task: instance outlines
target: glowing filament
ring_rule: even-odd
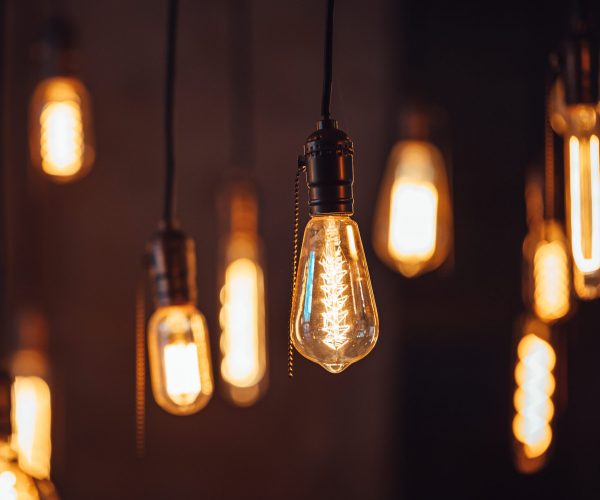
[[[555,387],[555,380],[553,374],[556,359],[554,351],[551,345],[534,334],[527,334],[520,342],[518,346],[518,356],[519,360],[515,369],[515,378],[517,385],[514,397],[514,405],[516,412],[513,422],[513,432],[517,440],[523,444],[524,453],[527,458],[536,458],[543,454],[548,448],[552,440],[552,430],[550,425],[554,412],[552,397]]]
[[[43,170],[50,175],[65,176],[75,175],[83,166],[83,128],[80,104],[72,99],[65,101],[53,101],[45,104],[40,115],[41,137],[40,150]]]
[[[13,443],[18,454],[19,466],[27,473],[37,478],[44,479],[50,477],[51,443],[51,401],[50,390],[46,382],[38,377],[22,377],[16,376],[13,387]]]
[[[426,261],[434,254],[436,243],[438,203],[438,191],[431,182],[423,182],[407,181],[399,178],[394,181],[390,201],[390,212],[388,246],[389,253],[395,258],[411,261]]]
[[[324,294],[322,301],[324,308],[322,315],[323,322],[322,329],[326,334],[322,342],[332,349],[337,350],[345,345],[349,340],[347,335],[351,327],[347,323],[348,311],[345,306],[348,298],[346,291],[348,287],[345,283],[347,272],[344,268],[345,261],[342,252],[339,231],[334,221],[328,221],[325,231],[326,237],[325,246],[322,258],[319,262],[322,267],[320,277],[322,281],[321,289]]]
[[[600,269],[600,178],[599,141],[597,135],[592,135],[589,140],[580,139],[572,135],[569,140],[570,176],[570,206],[571,240],[574,262],[578,269],[583,273],[592,273]]]
[[[197,398],[201,391],[201,386],[200,373],[198,359],[198,351],[195,343],[176,343],[166,345],[164,349],[164,364],[166,383],[166,390],[170,398],[177,404],[184,405],[191,404]]]
[[[563,244],[559,241],[543,241],[537,247],[534,257],[534,308],[537,315],[544,321],[553,321],[566,315],[570,307],[570,279],[567,253]]]
[[[221,313],[222,317],[223,335],[221,339],[223,355],[221,370],[223,378],[229,383],[238,387],[250,387],[258,383],[263,374],[265,368],[260,359],[259,315],[259,281],[261,273],[260,268],[250,259],[242,258],[234,261],[228,265],[225,274],[225,282],[223,294],[224,301]]]

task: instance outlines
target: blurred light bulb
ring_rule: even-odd
[[[0,500],[38,500],[39,497],[32,479],[25,474],[12,464],[0,460]]]
[[[305,357],[319,364],[332,373],[339,373],[353,363],[363,358],[373,349],[378,337],[379,323],[365,256],[357,224],[347,215],[319,215],[311,218],[305,230],[300,256],[292,314],[292,336],[295,347]]]
[[[530,321],[525,326],[524,335],[519,342],[517,349],[517,362],[514,373],[516,388],[513,400],[515,411],[513,422],[513,433],[515,438],[521,445],[520,449],[522,453],[520,465],[524,472],[531,472],[542,464],[540,459],[548,449],[552,441],[552,431],[551,424],[554,414],[553,396],[556,382],[553,373],[556,362],[556,354],[551,344],[539,336],[538,332],[549,337],[549,331],[544,325],[536,321]]]
[[[158,405],[168,412],[177,415],[189,415],[202,409],[209,401],[213,391],[213,385],[207,331],[204,318],[192,304],[159,307],[150,318],[148,328],[148,347],[153,395]]]
[[[221,305],[220,316],[221,336],[220,340],[221,358],[220,368],[225,394],[233,403],[242,406],[248,406],[254,403],[266,389],[266,374],[267,368],[264,281],[263,271],[260,263],[260,242],[257,232],[257,216],[258,204],[250,184],[240,183],[232,186],[225,200],[228,226],[224,240],[222,282],[220,296]]]
[[[560,223],[553,221],[545,221],[543,228],[543,237],[536,244],[533,257],[533,308],[538,317],[546,322],[552,322],[562,318],[570,312],[570,281],[569,258],[565,238]]]
[[[436,268],[445,260],[450,250],[452,234],[452,216],[448,185],[443,158],[438,149],[427,141],[400,141],[392,150],[380,192],[373,235],[375,248],[380,258],[391,267],[408,277],[413,277]]]
[[[47,175],[58,182],[67,182],[81,177],[88,172],[94,160],[94,150],[91,126],[91,111],[88,92],[80,80],[72,77],[53,77],[42,81],[35,90],[31,104],[30,133],[30,148],[33,163]]]
[[[27,473],[39,479],[46,479],[50,477],[51,445],[51,398],[50,389],[45,380],[36,376],[16,376],[13,384],[12,395],[13,402],[12,409],[13,443],[18,455],[19,466]]]

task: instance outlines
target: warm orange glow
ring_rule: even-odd
[[[0,460],[0,500],[38,500],[39,496],[31,479],[17,468],[11,464],[6,464]]]
[[[17,376],[14,381],[12,394],[13,404],[12,422],[13,428],[13,447],[17,450],[19,466],[27,473],[39,479],[47,479],[50,475],[51,445],[51,398],[49,386],[43,379],[35,376]]]
[[[556,361],[555,353],[550,343],[533,333],[527,333],[520,341],[517,349],[518,361],[515,370],[515,379],[517,386],[514,397],[514,405],[516,414],[513,420],[513,432],[515,437],[523,446],[523,452],[526,458],[531,459],[539,457],[546,452],[550,445],[552,440],[551,422],[554,414],[554,407],[552,399],[555,388],[555,382],[553,371]]]
[[[452,235],[452,213],[448,185],[443,158],[437,148],[430,143],[418,141],[402,141],[397,144],[390,155],[388,167],[381,187],[376,215],[373,235],[375,248],[380,258],[407,277],[412,277],[437,267],[445,260],[450,250]]]
[[[94,159],[94,150],[91,137],[89,97],[83,84],[78,79],[63,77],[56,77],[45,80],[39,84],[32,99],[31,112],[30,136],[32,160],[45,174],[58,181],[65,182],[80,177],[86,173]]]
[[[196,412],[203,408],[211,398],[213,390],[213,382],[206,326],[203,316],[191,305],[159,307],[150,319],[148,329],[148,344],[151,378],[153,394],[157,404],[167,411],[177,415],[188,415]]]
[[[533,305],[535,311],[539,318],[547,322],[554,321],[563,317],[570,311],[570,278],[569,261],[566,247],[563,241],[559,239],[549,241],[545,240],[540,241],[536,247],[533,262],[533,276],[534,280]]]

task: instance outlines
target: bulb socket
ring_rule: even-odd
[[[567,105],[584,104],[597,104],[599,99],[599,63],[600,55],[598,41],[585,26],[579,25],[564,42],[562,53],[562,64],[565,87],[565,99]]]
[[[77,73],[76,52],[77,40],[78,36],[73,25],[66,17],[57,16],[51,18],[45,26],[39,38],[35,51],[45,77],[64,76],[71,76]]]
[[[182,231],[175,228],[166,228],[160,230],[148,246],[149,272],[150,279],[152,283],[155,303],[157,307],[195,303],[197,294],[196,281],[196,267],[195,242]]]
[[[329,214],[353,214],[353,143],[347,134],[339,129],[335,120],[322,120],[317,123],[317,130],[308,137],[304,146],[304,154],[301,160],[307,170],[307,183],[309,191],[309,207],[311,216]]]
[[[11,399],[12,379],[6,370],[0,370],[0,442],[9,439],[12,433],[11,428]]]

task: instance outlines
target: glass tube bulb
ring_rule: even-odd
[[[422,141],[407,140],[398,142],[391,152],[381,188],[374,225],[373,238],[374,247],[380,259],[392,268],[407,277],[413,277],[436,268],[447,258],[451,247],[452,235],[452,212],[445,165],[441,153],[433,144]]]
[[[533,472],[541,467],[545,460],[545,456],[552,442],[553,437],[552,428],[552,421],[554,414],[553,396],[556,384],[554,373],[556,361],[556,354],[550,340],[550,332],[547,326],[538,320],[528,319],[524,325],[523,332],[517,347],[517,360],[514,372],[515,386],[515,391],[513,400],[515,412],[512,428],[517,448],[517,465],[522,472]]]
[[[53,180],[59,182],[69,182],[80,178],[87,174],[91,167],[95,156],[91,123],[91,106],[88,91],[80,80],[74,77],[60,76],[46,79],[39,83],[32,97],[30,111],[30,151],[33,164]]]
[[[357,224],[347,215],[322,215],[312,217],[306,227],[299,260],[292,312],[292,339],[295,347],[302,355],[320,365],[331,373],[339,373],[353,363],[365,357],[373,348],[378,338],[379,322],[364,252]]]
[[[597,298],[600,294],[600,126],[599,111],[596,105],[586,104],[566,105],[564,101],[564,91],[561,83],[554,87],[552,125],[555,130],[563,135],[565,155],[565,195],[568,229],[574,268],[574,288],[580,299],[589,300]]]
[[[237,184],[230,189],[227,198],[228,230],[223,243],[223,261],[221,275],[220,300],[221,306],[219,318],[221,327],[220,346],[221,355],[220,368],[224,392],[229,400],[239,406],[250,406],[265,392],[267,381],[267,367],[264,278],[260,255],[261,245],[257,230],[257,200],[249,184]]]
[[[168,412],[177,415],[190,415],[202,409],[209,401],[213,392],[213,383],[207,329],[204,317],[192,304],[159,307],[153,314],[148,323],[148,348],[152,390],[154,398],[158,405]]]
[[[557,220],[545,220],[538,226],[532,227],[524,243],[523,249],[528,269],[526,280],[529,282],[528,287],[527,299],[537,316],[546,323],[552,323],[566,317],[571,309],[571,280],[568,244],[561,225]]]

